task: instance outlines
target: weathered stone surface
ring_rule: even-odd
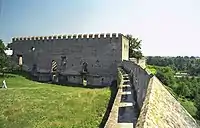
[[[56,36],[51,36],[43,38],[44,37],[38,37],[28,38],[31,40],[26,40],[26,38],[13,38],[12,44],[10,45],[13,51],[13,59],[17,61],[17,55],[22,55],[23,59],[23,67],[28,67],[22,69],[31,70],[33,64],[37,64],[37,71],[40,72],[42,71],[46,73],[50,73],[51,69],[51,64],[52,60],[56,61],[58,65],[58,69],[62,69],[62,74],[76,76],[74,75],[79,75],[82,70],[84,61],[86,62],[89,75],[97,75],[105,77],[105,83],[111,83],[117,75],[117,69],[118,65],[124,60],[128,60],[128,56],[129,50],[128,40],[121,34],[104,34],[101,37],[100,34],[93,34],[81,35],[73,34],[75,35],[61,36],[62,35]],[[102,78],[99,78],[97,82],[93,81],[87,81],[90,83],[99,84]],[[65,68],[62,67],[62,57],[66,58],[65,63]],[[76,81],[82,81],[77,78]],[[108,77],[112,77],[112,79],[108,79]],[[96,79],[97,77],[93,78]]]
[[[122,86],[123,86],[124,81],[128,81],[123,79],[123,78],[127,77],[127,75],[129,74],[121,76],[123,77],[121,83],[120,82],[118,92],[117,94],[108,119],[106,123],[105,128],[132,128],[136,123],[136,122],[138,115],[138,109],[135,103],[134,97],[134,93],[132,88],[131,90],[131,86],[126,87],[126,88],[130,88],[124,91]],[[131,91],[128,91],[129,90]]]
[[[131,79],[130,80],[131,84],[133,85],[137,95],[137,102],[139,106],[140,110],[141,109],[144,99],[145,99],[146,93],[148,86],[149,81],[152,76],[145,71],[145,70],[138,65],[131,61],[123,61],[122,64],[123,69],[127,72],[129,73]]]
[[[198,126],[196,122],[186,110],[180,104],[167,90],[158,79],[154,76],[154,77],[150,79],[148,86],[146,97],[141,110],[136,127],[139,128],[198,128]]]

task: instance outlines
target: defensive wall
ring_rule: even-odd
[[[139,65],[143,68],[146,68],[146,58],[144,57],[140,59],[132,58],[130,58],[128,59],[138,65]]]
[[[104,128],[127,128],[131,127],[142,128],[197,128],[199,127],[196,122],[193,118],[185,109],[167,90],[161,82],[154,76],[146,71],[138,65],[131,61],[123,61],[120,66],[122,70],[121,72],[127,73],[123,75],[120,75],[124,73],[118,73],[122,80],[126,80],[126,74],[129,78],[129,84],[131,87],[130,89],[128,85],[124,85],[123,82],[120,83],[118,91],[107,122]],[[120,111],[122,102],[122,98],[126,95],[128,97],[132,96],[133,98],[126,101],[126,105],[125,109],[122,114]],[[130,116],[132,122],[128,121],[120,122],[119,120],[121,115],[128,115],[131,111],[134,116]],[[137,118],[135,122],[135,118]]]
[[[13,38],[10,46],[13,51],[13,58],[17,63],[18,59],[17,55],[22,57],[23,65],[23,69],[27,71],[31,72],[35,63],[36,67],[37,76],[40,81],[47,81],[51,80],[49,76],[51,72],[52,60],[58,63],[57,64],[58,69],[57,73],[59,73],[57,81],[68,81],[69,83],[73,83],[78,84],[82,83],[82,76],[80,75],[83,69],[83,63],[86,62],[87,64],[87,74],[86,75],[88,84],[97,85],[108,84],[110,85],[113,80],[116,80],[117,70],[118,64],[120,64],[122,60],[128,60],[129,50],[129,46],[128,41],[124,35],[120,33],[112,34],[83,34],[65,35],[37,37],[25,37]]]

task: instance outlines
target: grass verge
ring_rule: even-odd
[[[98,127],[101,122],[107,107],[108,103],[111,93],[108,88],[98,89],[89,89],[85,88],[60,86],[51,84],[40,83],[28,80],[23,77],[15,75],[9,75],[11,77],[5,78],[7,83],[8,89],[0,89],[0,127],[7,128],[54,128],[94,128]],[[4,79],[0,78],[0,82]]]

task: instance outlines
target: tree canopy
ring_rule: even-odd
[[[147,61],[146,61],[148,65],[163,66],[168,66],[170,67],[177,72],[185,72],[189,74],[187,75],[194,76],[200,76],[200,59],[198,58],[192,57],[194,56],[188,57],[189,56],[180,57],[182,56],[172,57],[164,57],[156,56],[152,57],[154,56],[149,56],[148,58],[147,56]]]
[[[185,68],[183,65],[184,61],[187,65],[187,61],[184,60],[184,58],[179,57],[171,57],[166,58],[162,57],[152,57],[150,62],[154,63],[155,65],[149,65],[148,64],[147,68],[153,70],[157,70],[153,72],[159,80],[160,79],[165,86],[166,84],[166,88],[168,88],[168,90],[172,92],[173,96],[182,104],[195,119],[200,119],[200,77],[198,76],[190,76],[174,77],[175,75],[175,71],[171,68],[175,67],[176,71],[176,72],[181,70],[186,71],[191,71],[191,68],[195,68],[194,66],[188,67],[186,66]],[[198,63],[199,60],[197,58],[185,57],[185,59],[186,59],[193,63]],[[175,62],[178,60],[182,62],[179,66],[175,64],[179,62]],[[158,66],[154,66],[157,64],[161,66]],[[164,60],[166,60],[166,63],[164,63]],[[166,66],[162,66],[160,65],[164,65]],[[155,59],[154,60],[154,61],[151,60]]]
[[[141,49],[141,44],[142,40],[140,40],[137,38],[133,38],[132,35],[128,35],[126,36],[129,41],[129,56],[130,58],[134,58],[139,59],[143,57],[143,55]]]
[[[2,40],[0,38],[0,73],[4,75],[5,72],[9,70],[13,70],[11,68],[11,64],[10,60],[6,54],[5,52],[6,48]]]

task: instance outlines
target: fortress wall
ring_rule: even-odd
[[[139,66],[133,62],[129,61],[123,61],[122,63],[122,67],[123,67],[125,71],[129,72],[130,77],[132,78],[131,81],[131,82],[134,87],[137,94],[137,102],[140,109],[142,108],[143,102],[145,98],[148,86],[149,81],[152,76],[150,75],[143,69]]]
[[[111,76],[87,76],[87,81],[88,85],[104,86],[110,86],[112,81],[114,78]]]
[[[126,37],[122,36],[122,60],[129,60],[129,41]]]
[[[82,68],[82,62],[86,61],[88,64],[88,70],[90,74],[107,75],[116,75],[117,71],[117,64],[121,62],[122,58],[121,56],[122,54],[122,34],[92,34],[83,35],[67,35],[59,36],[37,37],[15,38],[13,38],[13,42],[11,46],[14,52],[15,58],[17,54],[23,54],[23,60],[24,64],[31,68],[35,60],[37,64],[39,69],[49,71],[51,66],[51,61],[54,60],[60,65],[61,60],[61,56],[66,56],[67,60],[67,67],[65,73],[74,74],[79,74],[79,72]],[[35,52],[31,51],[31,47],[35,47]]]
[[[151,78],[148,86],[147,91],[146,97],[141,110],[136,126],[136,128],[156,128],[154,127],[161,128],[199,128],[199,127],[196,122],[193,118],[177,100],[172,96],[158,79],[155,76]]]

